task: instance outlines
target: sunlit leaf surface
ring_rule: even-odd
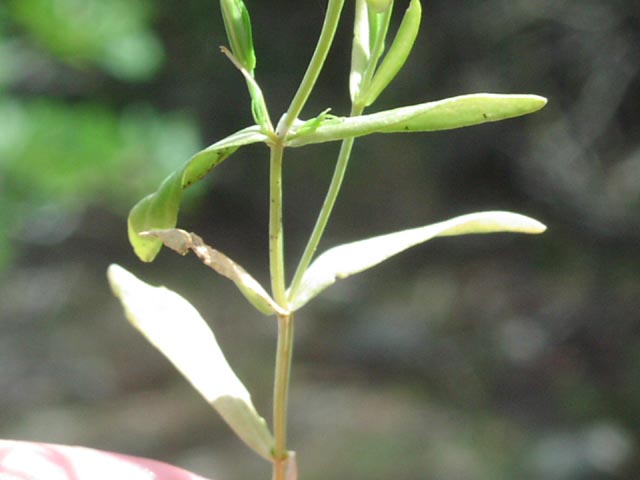
[[[155,347],[162,352],[220,414],[240,438],[250,447],[266,459],[270,459],[273,439],[265,421],[257,412],[252,402],[250,394],[231,368],[224,356],[212,331],[194,307],[180,295],[163,287],[153,287],[140,280],[118,265],[111,265],[108,270],[109,281],[115,294],[123,304],[127,318]]]
[[[299,135],[293,134],[287,140],[287,145],[294,146],[340,140],[351,137],[356,137],[376,133],[391,133],[424,132],[452,129],[506,119],[532,113],[544,107],[547,99],[533,95],[470,94],[412,106],[402,107],[373,114],[350,117],[329,118],[314,131]]]
[[[370,268],[403,251],[437,236],[450,236],[479,233],[512,232],[535,234],[543,232],[546,228],[542,223],[525,216],[508,212],[492,211],[463,215],[443,222],[375,237],[335,247],[320,255],[311,265],[304,275],[300,288],[290,296],[290,306],[292,310],[298,309],[311,299],[330,286],[339,278],[344,278]]]

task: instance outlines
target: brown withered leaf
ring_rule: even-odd
[[[233,281],[242,293],[253,306],[263,313],[269,315],[274,314],[285,315],[289,312],[277,304],[260,284],[245,269],[223,253],[206,244],[201,237],[194,233],[179,229],[165,229],[163,230],[153,230],[141,233],[140,236],[152,236],[158,238],[169,248],[182,255],[186,255],[189,251],[193,251],[203,263],[211,268],[221,275]]]

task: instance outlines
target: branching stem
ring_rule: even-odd
[[[317,80],[333,41],[344,3],[344,0],[329,0],[321,33],[313,55],[308,66],[302,81],[285,115],[277,126],[276,133],[280,138],[284,137],[300,114]]]
[[[294,298],[299,288],[304,274],[311,262],[327,224],[340,190],[345,174],[354,141],[354,137],[343,139],[338,158],[332,179],[326,196],[315,224],[314,228],[295,272],[289,292],[289,300]],[[351,116],[356,116],[361,114],[364,109],[364,105],[356,105],[352,107]]]

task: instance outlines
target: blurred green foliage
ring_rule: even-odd
[[[163,50],[159,39],[150,27],[153,11],[151,2],[143,0],[130,1],[126,0],[8,0],[7,10],[12,21],[26,33],[35,46],[70,64],[79,66],[88,65],[94,66],[124,80],[137,81],[149,79],[157,72],[163,61]]]
[[[198,149],[199,141],[195,120],[186,113],[163,111],[145,101],[114,104],[114,98],[104,98],[100,93],[105,83],[113,82],[115,88],[126,89],[133,85],[151,81],[160,71],[165,57],[161,41],[152,28],[153,4],[143,1],[14,0],[0,6],[0,199],[3,220],[0,232],[0,265],[9,258],[11,251],[8,240],[12,236],[20,236],[25,223],[45,212],[57,211],[62,216],[81,213],[87,205],[100,201],[121,213],[129,208],[134,199],[146,193],[163,174],[164,169],[174,166]]]

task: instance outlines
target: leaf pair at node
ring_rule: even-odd
[[[451,129],[514,117],[534,112],[545,105],[546,99],[533,95],[515,95],[473,94],[355,117],[335,117],[324,112],[318,117],[302,124],[285,139],[285,145],[292,147],[362,136],[374,133],[423,132]],[[196,154],[183,167],[169,175],[156,191],[142,199],[131,211],[128,222],[129,239],[136,253],[141,260],[148,262],[154,260],[163,243],[157,238],[140,236],[140,232],[176,228],[179,209],[183,190],[199,180],[242,146],[259,142],[270,143],[272,139],[263,133],[260,125],[253,125],[231,135]]]
[[[395,77],[406,61],[415,43],[420,27],[422,15],[422,8],[419,0],[411,0],[393,41],[389,49],[379,65],[385,49],[385,43],[393,8],[393,0],[356,0],[356,15],[354,25],[354,36],[349,84],[352,103],[364,107],[372,104]]]

